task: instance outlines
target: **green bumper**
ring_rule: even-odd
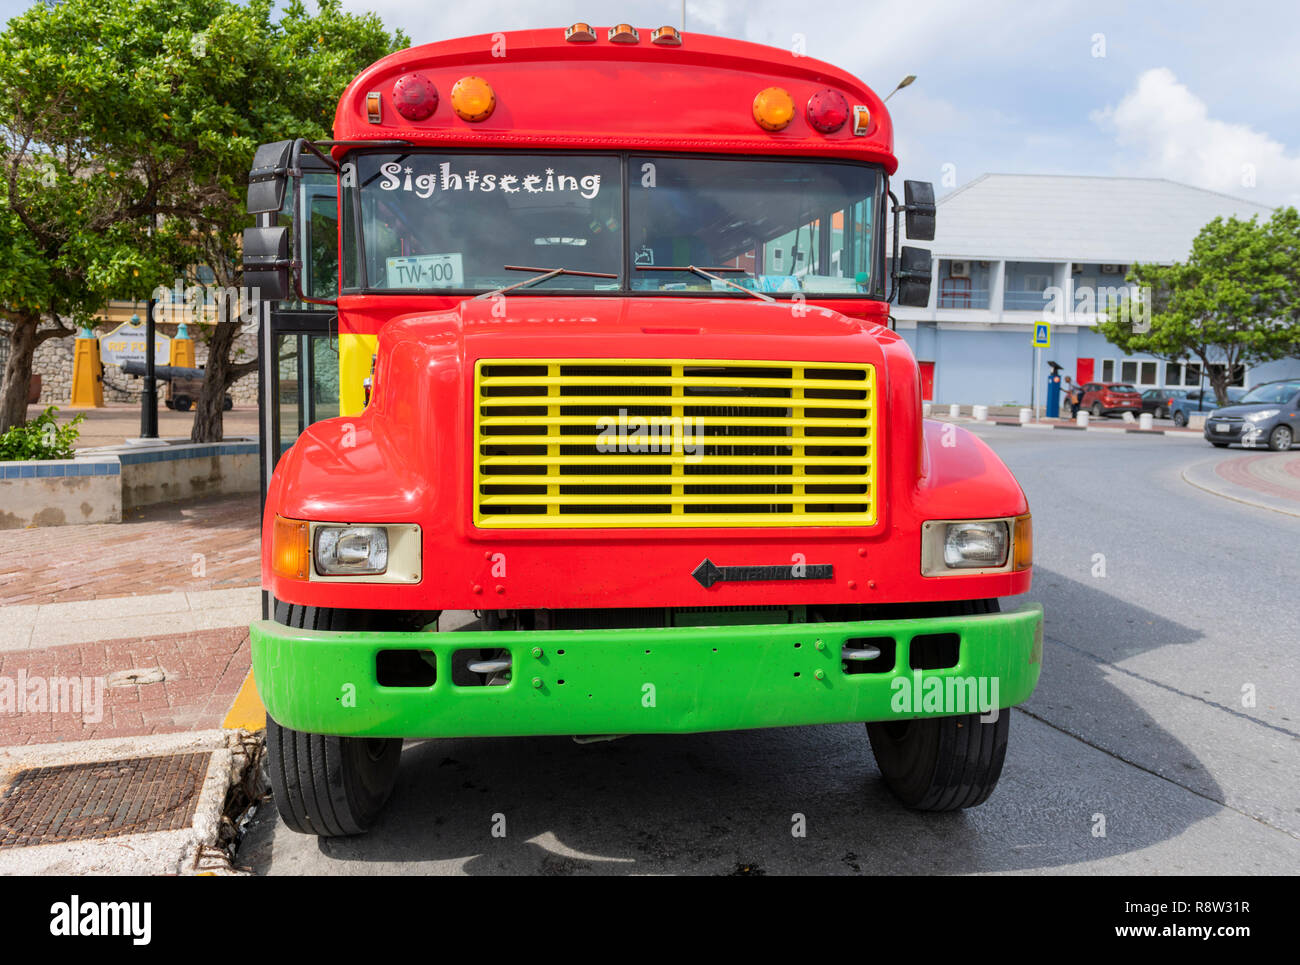
[[[1008,707],[1028,699],[1039,677],[1042,651],[1042,609],[1036,603],[1008,613],[863,622],[569,631],[505,631],[434,633],[312,631],[261,620],[251,626],[252,659],[258,692],[271,718],[299,731],[346,736],[428,738],[432,737],[680,733],[938,716]],[[498,647],[512,654],[512,679],[504,686],[453,686],[450,667],[454,651]],[[428,687],[380,687],[375,676],[379,650],[428,650],[435,655],[436,681]],[[912,640],[929,634],[955,634],[960,640],[957,665],[941,670],[912,670],[910,656]],[[847,641],[869,639],[883,651],[877,660],[847,666],[872,667],[873,673],[847,673],[840,654]]]

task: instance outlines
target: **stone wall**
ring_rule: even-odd
[[[41,405],[66,405],[71,397],[74,338],[56,338],[48,340],[38,347],[34,355],[33,372],[42,375]],[[106,403],[138,403],[143,389],[143,379],[126,376],[115,366],[104,366],[104,399]],[[257,406],[257,374],[253,372],[236,381],[230,390],[235,406]],[[245,330],[236,340],[232,352],[232,362],[240,362],[257,358],[257,342],[255,333]],[[198,334],[195,343],[196,362],[201,367],[207,362],[207,347],[201,333],[196,333],[197,326],[191,326],[191,334]],[[158,330],[169,337],[174,336],[175,325],[159,325]],[[0,367],[7,352],[7,342],[0,340]],[[165,394],[165,383],[159,382],[160,406]]]

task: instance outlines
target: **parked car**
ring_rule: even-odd
[[[1168,417],[1172,411],[1174,401],[1186,397],[1187,389],[1166,389],[1158,388],[1146,390],[1142,395],[1142,412],[1152,412],[1155,419],[1162,419]]]
[[[1235,442],[1251,447],[1262,444],[1275,451],[1289,450],[1300,435],[1300,380],[1293,379],[1262,383],[1244,394],[1237,403],[1216,410],[1213,416],[1206,421],[1204,437],[1216,447],[1225,447]]]
[[[1089,411],[1093,417],[1099,418],[1116,413],[1131,412],[1138,415],[1142,410],[1142,398],[1132,384],[1117,382],[1094,382],[1084,384],[1081,408]]]
[[[1192,414],[1200,412],[1209,413],[1220,407],[1215,393],[1211,388],[1190,390],[1184,397],[1173,402],[1171,416],[1175,425],[1182,427],[1187,425]],[[1230,404],[1240,399],[1246,392],[1245,388],[1229,387],[1227,393]]]

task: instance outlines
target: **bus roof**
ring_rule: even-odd
[[[680,34],[680,45],[656,44],[648,30],[639,31],[638,42],[612,43],[607,28],[593,28],[594,42],[572,42],[560,27],[486,34],[413,47],[385,57],[361,73],[344,91],[334,120],[337,140],[404,140],[421,145],[465,148],[641,150],[844,158],[880,163],[891,175],[896,168],[890,118],[879,96],[855,77],[826,63],[779,48],[695,33]],[[495,106],[486,120],[466,121],[452,108],[452,86],[465,77],[482,78],[495,94]],[[414,121],[398,114],[393,96],[395,82],[411,74],[423,75],[413,83],[431,83],[438,99],[430,117]],[[786,90],[794,102],[794,116],[783,130],[765,130],[754,120],[754,96],[771,86]],[[849,107],[849,121],[833,133],[820,133],[810,123],[807,108],[811,97],[829,89],[843,96]]]

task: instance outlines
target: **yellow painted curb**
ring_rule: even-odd
[[[251,668],[250,669],[223,723],[224,729],[242,729],[250,731],[263,730],[266,726],[266,712],[257,692]]]

